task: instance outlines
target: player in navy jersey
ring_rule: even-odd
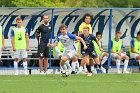
[[[95,36],[91,34],[89,34],[89,27],[84,27],[83,30],[83,34],[78,35],[82,38],[83,38],[83,39],[85,42],[88,48],[85,50],[83,50],[83,45],[81,45],[81,53],[83,56],[83,60],[82,58],[79,70],[79,73],[81,73],[83,69],[84,64],[86,63],[87,65],[86,64],[87,68],[88,72],[89,72],[88,76],[91,76],[92,75],[91,68],[89,64],[89,60],[90,58],[93,59],[100,69],[101,67],[100,63],[99,58],[94,48],[94,44],[91,42],[94,40],[96,42],[100,49],[101,49],[99,45],[99,42],[97,41]]]

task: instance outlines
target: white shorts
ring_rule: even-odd
[[[76,51],[74,50],[65,50],[65,51],[62,57],[65,56],[66,56],[71,59],[72,57],[76,56]]]
[[[13,58],[19,58],[19,59],[23,58],[27,58],[27,51],[24,49],[20,50],[17,50],[13,52]]]
[[[135,58],[136,60],[136,57],[140,56],[139,54],[133,53],[131,55],[130,53],[130,58]]]
[[[111,53],[111,57],[114,58],[116,58],[118,54],[116,53]],[[121,57],[125,56],[126,54],[121,53]]]
[[[102,58],[105,52],[102,52],[101,55],[97,55],[100,56]]]
[[[61,53],[57,53],[59,54],[54,55],[54,58],[60,59],[58,58],[64,54]]]

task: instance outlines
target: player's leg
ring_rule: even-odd
[[[13,55],[14,58],[14,75],[18,75],[18,59],[20,55],[19,50],[13,51],[14,53],[13,52],[14,56]]]
[[[44,61],[44,70],[45,74],[50,74],[48,71],[48,64],[49,52],[49,47],[45,47],[44,54],[43,53]]]
[[[108,57],[108,53],[107,52],[103,52],[102,56],[101,54],[102,59],[101,64],[102,65],[107,61]]]
[[[91,68],[91,70],[93,74],[97,74],[97,72],[95,68],[94,67],[94,63],[95,65],[93,58],[90,58],[89,61]]]
[[[24,74],[27,75],[27,51],[25,49],[20,51],[23,59],[23,64],[24,70]]]
[[[86,54],[84,55],[83,56],[83,57],[81,61],[80,67],[79,68],[79,72],[77,73],[82,73],[83,71],[83,66],[87,63],[89,63],[89,56],[90,55]]]
[[[39,44],[38,52],[39,62],[40,74],[44,74],[42,67],[43,69],[43,58],[45,47],[46,46],[40,45]]]
[[[111,53],[111,57],[116,59],[116,61],[117,73],[120,74],[121,72],[120,73],[120,68],[121,56],[116,53]]]
[[[140,66],[140,55],[135,53],[131,53],[133,54],[130,54],[130,57],[135,59],[138,60]]]
[[[72,58],[72,64],[71,62],[72,69],[72,73],[70,74],[76,74],[76,66],[78,62],[78,58],[75,56],[73,57]],[[78,66],[78,68],[79,68],[79,67]]]
[[[129,61],[129,57],[125,54],[122,53],[121,55],[122,57],[125,61],[124,62],[124,66],[123,73],[129,73],[127,70],[128,63]]]

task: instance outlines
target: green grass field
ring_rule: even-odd
[[[59,75],[32,75],[26,76],[22,75],[16,76],[0,76],[0,93],[139,93],[140,91],[140,75],[139,73],[137,74],[119,74],[121,75],[115,74],[102,74],[94,75],[90,77],[88,77],[84,75],[72,75],[68,77],[62,77]]]

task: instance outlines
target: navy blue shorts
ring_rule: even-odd
[[[94,51],[82,50],[81,53],[83,56],[88,55],[92,58],[96,58],[98,56],[96,52],[97,51],[92,50]]]

